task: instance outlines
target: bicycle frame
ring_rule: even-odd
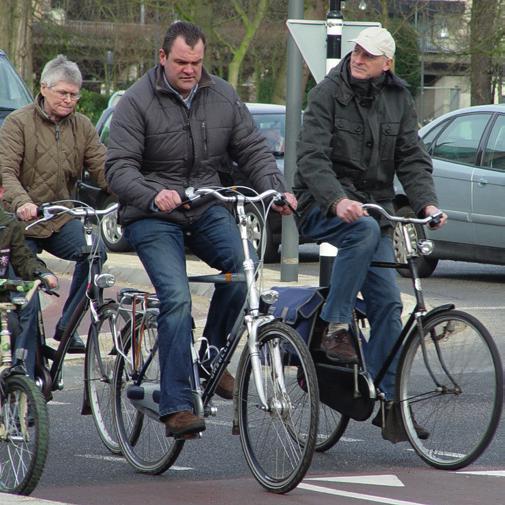
[[[423,321],[428,314],[432,314],[444,310],[454,309],[454,304],[447,304],[436,308],[428,312],[426,306],[420,278],[415,260],[418,255],[417,246],[412,243],[412,238],[408,231],[408,226],[412,223],[426,224],[427,219],[411,219],[407,222],[400,221],[401,218],[397,218],[390,221],[396,221],[401,228],[406,250],[406,263],[390,262],[372,262],[372,266],[382,268],[395,268],[407,266],[411,273],[412,282],[416,303],[407,321],[404,325],[400,334],[387,356],[375,378],[374,385],[377,389],[391,364],[400,350],[403,344],[412,331],[418,330],[421,340],[422,350],[426,368],[432,379],[437,387],[441,387],[434,374],[427,358],[425,336],[423,326]],[[442,356],[438,353],[440,363],[446,374],[456,388],[458,387],[448,371],[443,360]],[[377,210],[388,218],[394,217],[386,214],[377,206],[373,204],[365,204],[364,208]],[[423,241],[427,246],[431,246],[430,241]],[[437,350],[439,345],[434,341]]]
[[[87,257],[89,268],[85,295],[73,312],[63,333],[58,347],[54,349],[43,343],[39,362],[40,372],[44,377],[39,377],[38,381],[43,388],[46,397],[50,396],[50,392],[61,388],[63,384],[59,381],[64,361],[73,333],[79,326],[89,309],[91,317],[91,327],[98,322],[98,308],[105,304],[103,292],[106,287],[111,287],[114,283],[114,275],[102,273],[102,266],[98,246],[98,242],[93,233],[93,218],[113,212],[117,210],[117,204],[105,210],[97,210],[87,207],[68,208],[61,205],[45,204],[40,207],[44,217],[28,227],[43,221],[47,221],[60,214],[67,213],[81,220],[86,244],[82,251]],[[89,404],[85,389],[82,413],[89,413]],[[97,339],[96,331],[90,331],[90,338]],[[51,367],[47,366],[46,360],[51,360]],[[105,373],[100,361],[101,372]]]
[[[199,368],[200,363],[196,351],[192,349],[195,392],[197,397],[201,399],[201,408],[206,409],[223,373],[238,345],[243,331],[247,330],[248,338],[247,345],[250,352],[254,378],[262,409],[269,411],[269,407],[261,378],[261,363],[257,340],[258,329],[263,325],[276,319],[273,315],[262,314],[260,310],[260,297],[255,277],[256,269],[253,260],[250,255],[247,233],[247,220],[245,210],[245,203],[259,201],[270,197],[279,198],[280,194],[274,190],[267,191],[256,197],[247,197],[239,193],[229,196],[224,196],[217,190],[202,188],[189,195],[190,199],[210,194],[221,200],[234,203],[237,216],[237,224],[240,234],[244,256],[243,267],[244,273],[229,273],[212,275],[192,276],[188,278],[188,282],[218,283],[246,282],[247,288],[247,298],[242,311],[243,315],[238,317],[226,340],[225,344],[213,361],[205,389],[201,391],[200,385]],[[133,298],[131,312],[135,310],[138,299],[144,297],[137,314],[145,314],[149,310],[147,302],[150,298],[143,292],[135,292]],[[282,362],[279,348],[274,350],[276,377],[283,377]],[[136,367],[136,363],[129,362],[138,385],[149,363],[147,361],[139,371]],[[115,340],[116,347],[125,360],[129,361],[116,333]],[[285,385],[278,380],[281,391],[285,393]],[[131,310],[125,309],[126,299],[125,304],[120,300],[120,310]],[[138,324],[132,312],[131,325]],[[136,334],[132,325],[132,335]]]

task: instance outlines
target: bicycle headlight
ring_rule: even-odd
[[[115,282],[115,276],[111,274],[107,273],[102,273],[104,274],[96,275],[94,279],[95,286],[102,289],[107,288],[114,286]]]
[[[430,240],[419,240],[417,244],[418,251],[423,255],[430,255],[433,251],[434,245],[433,247],[433,242]]]
[[[268,290],[263,292],[262,292],[260,297],[262,302],[269,306],[273,304],[277,301],[279,297],[279,293],[277,291],[273,290]]]

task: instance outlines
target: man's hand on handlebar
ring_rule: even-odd
[[[333,205],[333,213],[343,221],[347,223],[351,223],[355,221],[364,216],[369,216],[368,212],[362,208],[362,202],[352,200],[347,198],[343,198],[337,202]]]
[[[297,206],[297,202],[296,197],[291,193],[287,192],[283,194],[286,204],[282,205],[272,204],[272,209],[281,214],[282,215],[290,215],[296,210]]]
[[[160,211],[165,212],[169,212],[173,210],[182,204],[182,200],[178,192],[174,190],[164,189],[157,194],[154,200],[155,205]],[[184,204],[183,207],[186,208],[190,208],[189,204]]]
[[[47,273],[48,274],[43,274],[39,277],[45,287],[51,290],[56,289],[58,289],[59,285],[59,283],[58,279],[55,275]]]
[[[30,202],[29,202],[22,205],[16,210],[16,214],[19,219],[23,221],[29,221],[38,217],[38,206]]]
[[[429,205],[424,208],[424,213],[425,217],[431,216],[435,216],[436,214],[440,214],[440,217],[436,220],[432,221],[429,225],[431,229],[438,229],[442,227],[446,223],[447,219],[447,215],[434,205]]]

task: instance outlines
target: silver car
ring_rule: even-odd
[[[424,277],[431,275],[440,259],[496,264],[505,264],[505,105],[496,104],[464,108],[443,115],[421,128],[419,132],[433,160],[433,175],[440,206],[448,215],[447,225],[438,230],[416,228],[411,231],[421,238],[428,238],[434,242],[434,250],[431,255],[419,258],[419,274]],[[398,215],[414,215],[407,199],[401,188],[397,188],[396,205]],[[395,233],[395,245],[398,259],[403,259],[402,239]],[[399,273],[407,275],[403,270]]]

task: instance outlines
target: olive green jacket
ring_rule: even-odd
[[[25,241],[23,224],[0,208],[0,272],[1,276],[6,276],[7,259],[9,259],[14,269],[16,275],[26,280],[32,280],[37,277],[52,273],[40,259],[30,250]]]
[[[419,213],[428,204],[438,205],[432,178],[432,162],[418,134],[416,114],[412,98],[403,81],[390,72],[386,73],[380,84],[367,100],[351,84],[348,70],[349,54],[310,92],[308,106],[304,115],[303,126],[297,148],[297,170],[294,181],[294,190],[299,202],[299,210],[302,214],[313,205],[319,205],[327,215],[331,215],[333,204],[344,197],[359,201],[380,203],[391,210],[395,193],[393,183],[396,174],[405,189],[414,212]]]
[[[9,211],[14,212],[22,205],[29,202],[39,205],[45,202],[52,202],[71,198],[77,181],[82,175],[83,166],[87,169],[101,188],[106,189],[104,174],[104,167],[106,151],[89,119],[81,113],[73,113],[57,123],[48,118],[42,107],[42,98],[39,94],[33,104],[28,105],[9,114],[5,120],[0,131],[0,171],[5,192],[4,197],[4,206]],[[61,219],[55,219],[31,228],[25,235],[38,238],[48,237],[70,219],[69,215]]]

